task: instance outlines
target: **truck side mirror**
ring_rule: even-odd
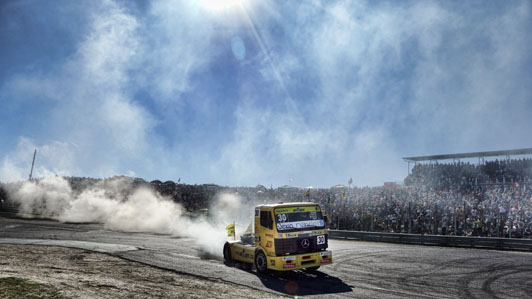
[[[328,217],[327,216],[323,216],[324,220],[324,223],[327,224],[328,222]]]
[[[269,213],[268,216],[267,221],[268,227],[269,229],[273,229],[273,219],[271,215],[271,213]]]

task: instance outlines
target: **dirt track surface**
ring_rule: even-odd
[[[499,298],[532,298],[532,253],[456,248],[437,247],[336,240],[330,240],[329,246],[333,253],[333,264],[322,267],[315,273],[292,272],[271,274],[262,274],[237,264],[233,267],[224,264],[221,257],[222,248],[216,248],[215,254],[206,254],[198,245],[195,239],[145,233],[131,233],[107,230],[100,224],[63,223],[49,220],[8,218],[0,216],[0,243],[13,244],[18,240],[33,245],[58,245],[71,247],[84,246],[82,250],[101,250],[114,257],[134,262],[130,269],[134,274],[138,267],[141,274],[156,269],[169,270],[156,273],[178,274],[197,284],[190,285],[191,293],[184,293],[183,297],[192,297],[196,291],[199,297],[219,297],[226,298],[239,297],[298,296],[302,298],[460,298],[476,299]],[[166,288],[169,283],[163,280],[164,274],[149,274],[147,279],[127,273],[116,286],[120,291],[115,292],[123,298],[122,290],[139,297],[157,296],[156,290]],[[97,264],[85,267],[102,267],[94,275],[109,268],[117,268],[116,264],[86,258],[81,261]],[[204,291],[201,287],[208,282],[218,283]],[[129,292],[137,283],[140,289]],[[186,291],[189,285],[185,283],[181,290]],[[6,266],[0,263],[0,274]],[[109,283],[104,280],[102,290]],[[149,265],[157,268],[146,267],[141,265]],[[226,290],[235,292],[225,294]],[[104,297],[98,294],[93,297]]]
[[[179,274],[125,260],[114,256],[77,249],[46,246],[18,245],[0,245],[0,277],[15,277],[27,279],[57,287],[64,296],[71,298],[280,298],[270,294],[244,287],[216,281]]]

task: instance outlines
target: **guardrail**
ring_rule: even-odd
[[[522,251],[532,251],[532,240],[528,239],[475,237],[453,236],[431,235],[408,234],[398,233],[387,233],[365,232],[353,231],[333,230],[329,230],[329,238],[334,239],[359,240],[364,241],[395,243],[405,244],[426,245],[460,247],[488,249]]]

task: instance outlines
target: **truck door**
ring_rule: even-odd
[[[274,250],[274,239],[273,222],[272,211],[268,210],[260,210],[260,231],[261,229],[260,238],[260,246],[265,249],[267,255]]]

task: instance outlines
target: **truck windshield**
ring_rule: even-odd
[[[322,214],[321,210],[319,206],[304,206],[300,207],[291,207],[275,208],[275,216],[276,226],[278,231],[295,231],[313,229],[324,228],[324,223]]]

